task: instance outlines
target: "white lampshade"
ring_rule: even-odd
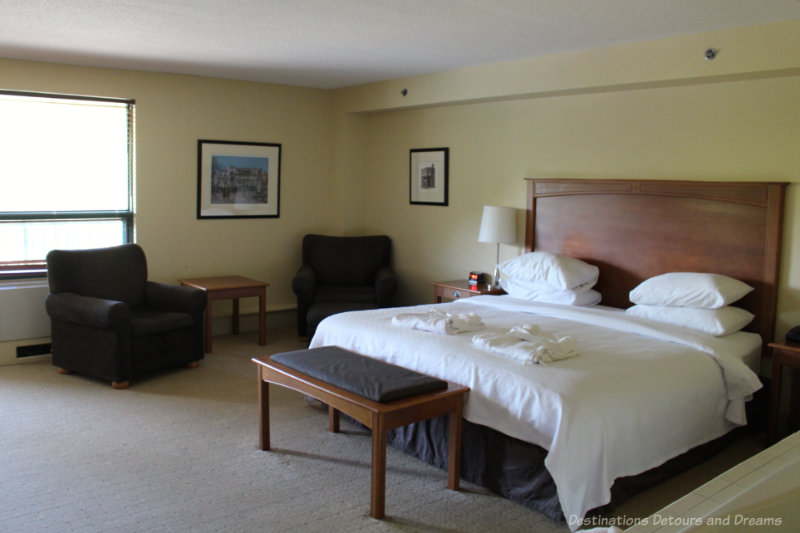
[[[478,240],[479,242],[498,243],[510,244],[516,242],[516,210],[510,207],[490,206],[484,206]]]

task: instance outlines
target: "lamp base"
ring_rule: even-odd
[[[496,288],[500,288],[500,275],[499,270],[496,266],[493,275],[492,286]]]

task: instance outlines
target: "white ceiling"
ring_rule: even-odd
[[[0,57],[190,74],[323,88],[335,88],[495,62],[758,24],[800,18],[800,0],[67,0],[0,0]]]

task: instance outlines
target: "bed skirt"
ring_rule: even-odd
[[[463,420],[461,478],[485,488],[499,495],[538,511],[558,521],[565,521],[557,495],[554,481],[543,464],[547,451],[538,446],[510,437],[490,428]],[[390,445],[441,469],[447,469],[448,417],[438,417],[388,431],[388,441]]]
[[[544,464],[546,450],[536,445],[510,437],[490,428],[463,420],[461,477],[494,493],[542,513],[558,522],[566,523],[558,498],[555,484]],[[732,431],[722,437],[693,449],[671,460],[656,468],[635,476],[617,479],[612,489],[612,503],[589,512],[588,516],[602,515],[613,512],[613,507],[642,491],[659,483],[708,459],[741,435],[740,431]],[[438,417],[388,431],[388,441],[390,445],[441,469],[446,470],[448,423],[448,417]]]

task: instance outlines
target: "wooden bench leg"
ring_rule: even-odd
[[[370,516],[374,518],[380,519],[384,518],[385,506],[385,488],[386,466],[386,440],[387,436],[383,416],[377,414],[373,414],[372,441],[372,469],[371,492]]]
[[[331,406],[329,406],[329,429],[331,432],[338,433],[340,430],[340,425],[339,423],[340,419],[340,415],[339,411]]]
[[[270,450],[269,409],[269,382],[263,380],[261,372],[261,367],[259,367],[259,384],[258,393],[259,415],[259,437],[261,450]]]
[[[456,410],[449,415],[448,461],[448,489],[455,490],[459,489],[461,450],[462,418],[462,400],[460,396],[457,401],[458,403]]]

